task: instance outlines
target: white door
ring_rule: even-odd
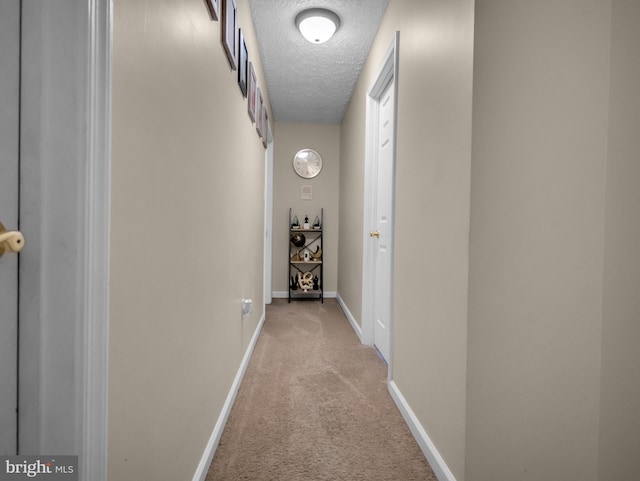
[[[393,208],[394,186],[394,154],[395,150],[394,139],[394,81],[391,81],[384,91],[379,101],[378,134],[377,158],[376,229],[373,235],[377,237],[377,244],[374,257],[375,270],[374,333],[374,344],[387,362],[390,358],[391,303],[393,252]]]
[[[1,0],[0,5],[0,221],[8,231],[18,229],[18,207],[19,103],[19,72],[20,0]],[[18,327],[17,316],[18,294],[18,255],[6,252],[0,259],[0,455],[17,455],[17,335]]]
[[[9,231],[20,227],[27,239],[22,254],[5,253],[0,259],[0,454],[79,454],[79,479],[106,480],[106,432],[108,300],[108,227],[110,91],[111,0],[57,0],[53,2],[14,0],[0,0],[0,220]]]

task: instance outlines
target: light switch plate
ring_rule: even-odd
[[[300,194],[300,199],[303,200],[312,200],[312,185],[301,185]]]

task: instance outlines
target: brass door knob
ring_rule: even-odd
[[[21,232],[17,231],[7,231],[2,223],[0,223],[0,257],[6,252],[12,252],[17,253],[23,248],[25,241],[24,237]]]
[[[372,237],[379,238],[380,236],[380,232],[378,231],[371,231],[370,233],[370,237],[371,237],[374,238]]]

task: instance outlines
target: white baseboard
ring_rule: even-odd
[[[199,464],[193,477],[193,481],[205,481],[210,466],[221,437],[239,388],[261,331],[265,320],[265,314],[264,311],[255,330],[238,370],[235,378],[209,440]]]
[[[456,481],[453,475],[423,427],[393,380],[389,382],[389,390],[392,397],[417,442],[439,481]]]
[[[362,344],[362,331],[361,326],[357,322],[355,318],[352,314],[348,308],[346,304],[339,294],[336,295],[337,299],[340,306],[356,334]]]
[[[283,298],[288,299],[289,295],[288,291],[273,291],[272,294],[272,298]],[[336,298],[337,294],[336,292],[330,291],[325,291],[324,294],[324,298]]]

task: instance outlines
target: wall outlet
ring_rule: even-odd
[[[242,317],[244,317],[251,314],[252,312],[252,299],[242,299],[241,305],[242,313]]]

